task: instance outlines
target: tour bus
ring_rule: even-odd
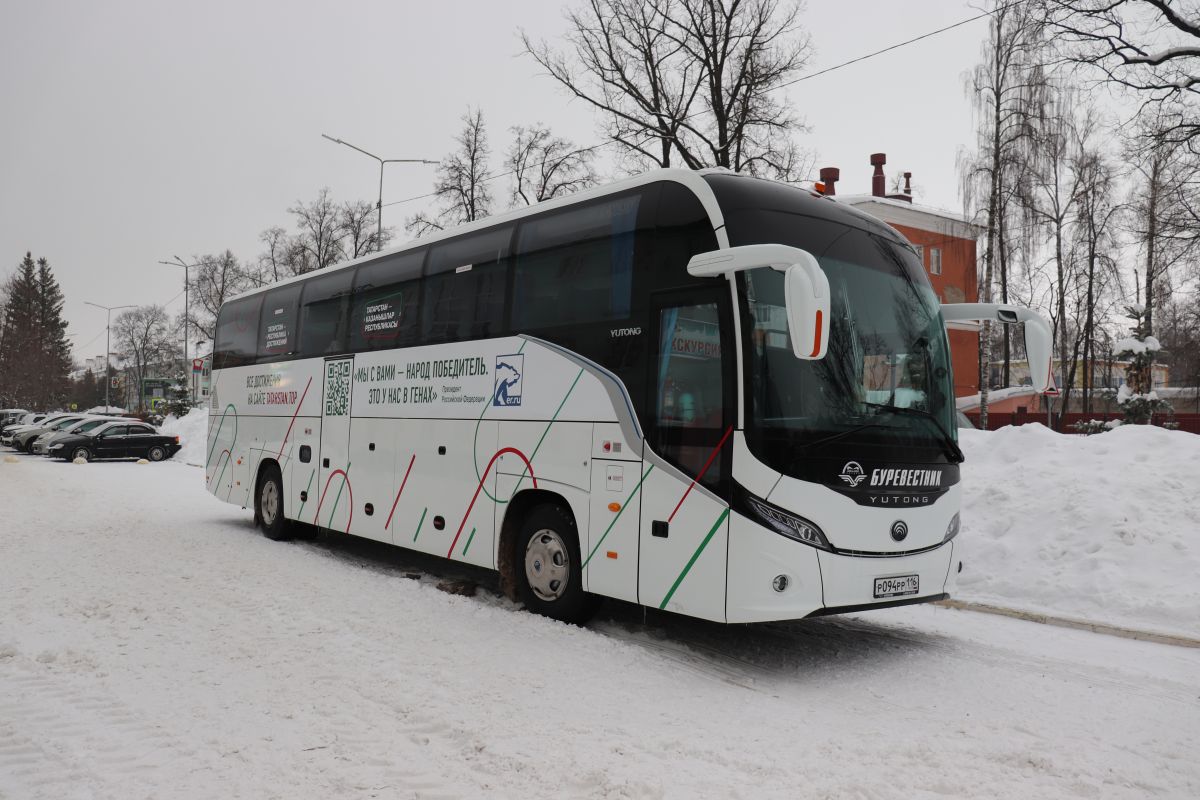
[[[206,460],[207,489],[223,501],[254,509],[255,520],[272,540],[294,536],[298,523],[389,543],[498,571],[502,590],[532,610],[567,621],[583,621],[604,596],[724,623],[782,620],[932,601],[949,596],[958,574],[961,488],[947,319],[986,319],[1023,326],[1038,391],[1049,386],[1050,327],[1034,312],[1006,305],[940,305],[912,248],[898,232],[865,214],[814,192],[733,173],[666,169],[475,222],[389,250],[242,294],[224,303],[217,322]]]

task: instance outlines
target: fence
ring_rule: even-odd
[[[1033,413],[1019,410],[1017,412],[1007,413],[988,412],[988,429],[993,430],[1010,425],[1020,425],[1032,423],[1047,424],[1046,413]],[[1095,419],[1104,422],[1115,419],[1123,419],[1123,414],[1107,412],[1087,413],[1067,412],[1062,421],[1062,428],[1058,427],[1058,417],[1054,417],[1055,429],[1073,432],[1071,426],[1078,422],[1084,422]],[[1200,413],[1176,413],[1173,419],[1179,430],[1200,435]],[[978,411],[965,412],[967,416],[976,427],[981,427]],[[1164,415],[1153,415],[1151,424],[1160,426],[1171,419]]]

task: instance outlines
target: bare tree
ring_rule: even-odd
[[[345,232],[340,224],[339,211],[327,187],[320,190],[316,200],[310,203],[299,202],[287,211],[295,215],[299,234],[294,240],[295,246],[299,248],[299,258],[294,261],[295,275],[325,268],[343,259],[345,255],[343,243]]]
[[[407,221],[406,228],[417,236],[483,218],[491,213],[492,197],[488,182],[488,163],[490,155],[485,124],[481,110],[468,110],[462,118],[465,127],[455,139],[458,148],[443,159],[438,168],[434,192],[440,207],[433,215],[421,213]]]
[[[227,250],[221,253],[204,255],[192,258],[195,264],[191,273],[190,295],[194,310],[189,314],[191,326],[198,336],[210,342],[215,340],[216,317],[221,306],[226,300],[259,283],[253,270],[247,271],[231,251]]]
[[[266,249],[259,255],[254,269],[248,270],[247,274],[254,285],[261,286],[312,270],[303,268],[303,251],[286,229],[280,226],[273,226],[263,231],[258,237]]]
[[[677,162],[692,169],[715,165],[794,182],[806,177],[809,160],[790,137],[805,128],[779,90],[804,68],[812,49],[798,22],[800,4],[783,0],[588,0],[583,9],[568,11],[568,45],[564,53],[521,33],[526,51],[569,93],[589,103],[600,113],[605,134],[638,160],[667,168]]]
[[[337,224],[343,235],[343,244],[344,254],[351,260],[383,249],[392,238],[393,232],[391,228],[379,228],[376,206],[368,201],[346,201],[337,210]]]
[[[548,127],[539,123],[530,127],[517,126],[511,129],[514,138],[506,159],[506,165],[513,174],[512,205],[531,205],[551,198],[576,192],[597,185],[597,176],[593,166],[594,155],[591,150],[580,150],[568,140],[553,135]]]
[[[1046,90],[1046,76],[1040,68],[1042,41],[1040,24],[1027,7],[993,0],[988,40],[984,44],[981,61],[973,72],[968,88],[980,120],[977,129],[978,142],[974,153],[962,163],[964,200],[969,213],[982,212],[986,237],[980,286],[983,302],[992,302],[997,263],[1004,252],[1003,286],[1006,294],[1008,281],[1006,240],[1009,209],[1014,204],[1019,183],[1011,178],[1027,160],[1031,119]],[[986,428],[992,354],[992,324],[985,319],[980,339],[980,423]]]
[[[1143,99],[1143,107],[1172,104],[1171,123],[1163,128],[1164,140],[1174,143],[1190,143],[1193,152],[1200,152],[1200,121],[1196,101],[1200,94],[1200,5],[1194,0],[1041,0],[1042,10],[1067,58],[1080,65],[1097,70],[1107,81],[1138,93]]]
[[[150,367],[168,360],[174,349],[174,343],[170,333],[169,317],[161,306],[147,305],[123,312],[113,322],[114,343],[126,357],[127,370],[130,374],[132,387],[137,397],[138,410],[144,410],[144,397],[141,387],[148,376]]]

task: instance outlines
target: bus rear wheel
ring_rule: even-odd
[[[575,524],[567,511],[557,504],[541,504],[532,509],[525,519],[515,543],[515,562],[519,594],[527,609],[551,618],[574,624],[583,624],[595,613],[599,600],[583,590],[580,551]]]
[[[286,540],[291,538],[288,522],[284,516],[284,506],[281,474],[277,467],[271,465],[261,474],[256,495],[256,515],[265,536],[274,541]]]

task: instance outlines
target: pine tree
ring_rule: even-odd
[[[0,379],[4,382],[0,390],[6,402],[18,407],[37,408],[38,366],[39,358],[37,328],[38,291],[37,280],[37,269],[31,253],[27,253],[12,280],[4,316],[5,329],[0,341]]]
[[[67,322],[63,318],[64,296],[47,260],[41,257],[37,263],[37,293],[38,297],[37,320],[40,379],[38,386],[41,401],[39,405],[44,408],[57,407],[63,403],[70,391],[71,347],[66,335]]]

